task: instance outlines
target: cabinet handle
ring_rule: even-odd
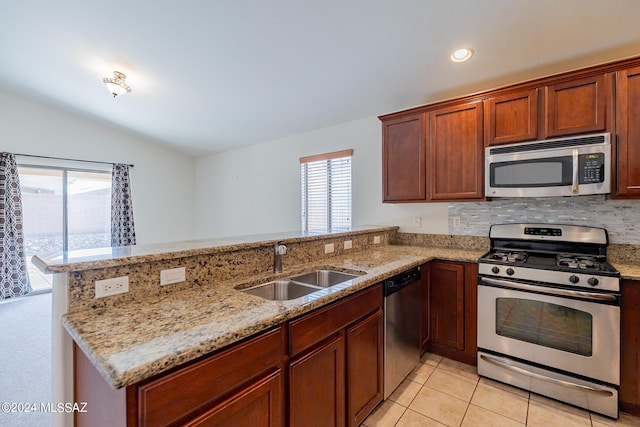
[[[572,190],[573,194],[579,194],[579,157],[578,150],[574,148],[573,153],[573,175]]]

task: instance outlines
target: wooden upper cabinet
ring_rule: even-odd
[[[538,89],[531,89],[489,98],[484,101],[484,111],[485,145],[489,146],[510,143],[514,143],[535,140],[538,136]]]
[[[478,101],[439,109],[429,112],[429,176],[431,192],[431,200],[453,200],[462,199],[467,200],[482,199],[484,191],[483,180],[483,115],[482,102]]]
[[[427,200],[426,165],[426,134],[425,129],[426,113],[418,113],[383,122],[383,202],[404,202],[423,201]]]
[[[640,67],[617,71],[616,98],[616,125],[617,145],[616,149],[617,165],[615,196],[624,197],[640,197],[640,191],[640,71]]]
[[[592,132],[604,131],[606,127],[607,96],[610,91],[605,86],[607,81],[604,74],[592,76],[546,86],[544,89],[545,93],[544,111],[544,133],[543,138],[548,138]]]

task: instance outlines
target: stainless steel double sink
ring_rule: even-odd
[[[349,281],[365,273],[355,274],[326,269],[321,269],[294,276],[281,280],[277,280],[243,289],[240,289],[240,291],[270,300],[289,300],[301,297],[335,285]]]

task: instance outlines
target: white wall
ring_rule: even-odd
[[[121,131],[6,91],[0,90],[0,151],[16,153],[134,164],[131,174],[131,180],[137,243],[142,244],[186,240],[195,238],[194,214],[195,198],[195,159],[134,135]]]
[[[400,225],[401,231],[444,234],[448,233],[447,216],[447,203],[413,204],[382,204],[382,190],[381,125],[377,117],[371,117],[226,152],[197,159],[196,227],[199,237],[217,237],[283,231],[300,230],[300,157],[352,148],[354,150],[352,167],[353,193],[353,225]],[[413,228],[413,216],[422,216],[422,228]]]

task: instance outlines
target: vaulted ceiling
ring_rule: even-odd
[[[40,0],[5,0],[0,9],[0,86],[196,155],[223,151],[361,118],[381,114],[544,75],[640,54],[640,1],[636,0],[298,0],[138,0],[134,1]],[[124,72],[133,92],[113,99],[101,82],[115,70]],[[474,48],[475,56],[467,63],[453,63],[448,59],[453,49],[464,46]]]

